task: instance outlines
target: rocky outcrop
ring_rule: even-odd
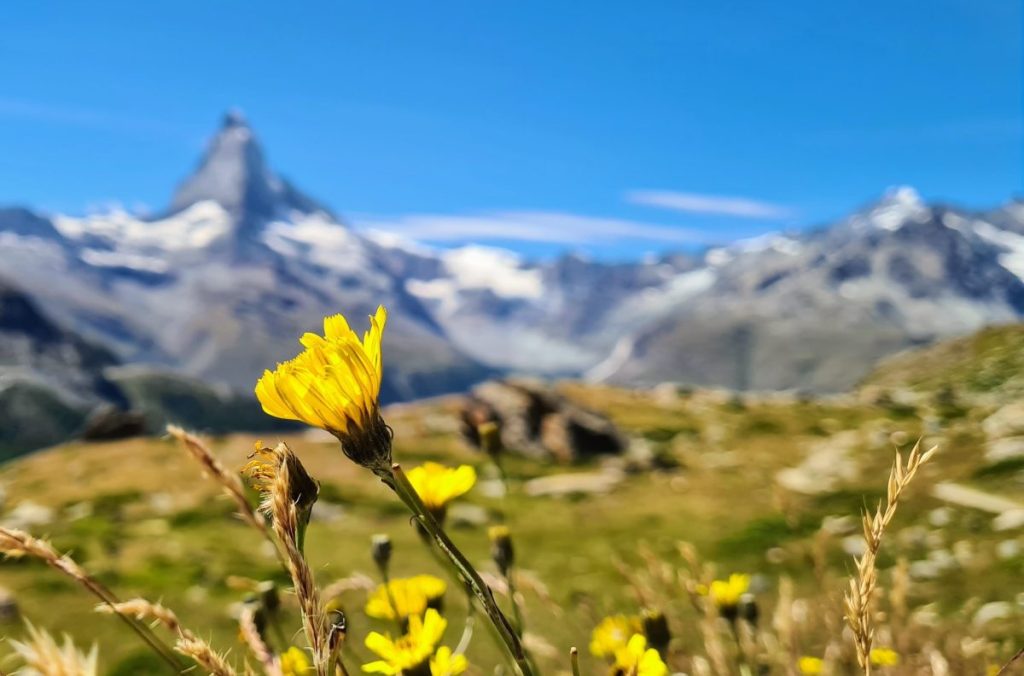
[[[491,421],[499,425],[502,444],[506,449],[536,458],[568,463],[595,456],[621,454],[627,447],[626,439],[608,418],[576,404],[550,387],[537,382],[521,380],[484,382],[473,389],[462,410],[463,432],[470,444],[479,445],[477,428],[480,423]]]

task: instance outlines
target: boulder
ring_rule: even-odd
[[[80,436],[84,441],[98,441],[122,439],[143,436],[147,433],[147,427],[144,415],[140,412],[131,410],[127,411],[111,406],[105,406],[94,411],[87,420]]]
[[[621,454],[627,447],[626,439],[609,419],[602,415],[578,405],[544,384],[524,380],[488,381],[475,387],[461,410],[463,436],[472,444],[479,447],[478,426],[486,422],[494,422],[499,426],[502,444],[506,449],[540,459],[552,459],[564,464],[595,456]]]

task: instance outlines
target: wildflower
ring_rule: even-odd
[[[876,666],[895,666],[899,664],[900,660],[897,652],[888,648],[873,648],[869,654],[871,663]]]
[[[593,655],[600,658],[609,658],[614,657],[617,651],[627,646],[630,637],[642,630],[640,618],[634,616],[617,615],[605,617],[593,630],[590,645],[590,650]]]
[[[381,344],[387,315],[382,305],[370,320],[370,327],[361,341],[341,314],[324,318],[324,337],[309,332],[299,339],[305,350],[290,361],[278,364],[275,371],[266,371],[256,384],[255,393],[265,412],[271,416],[298,421],[327,430],[339,439],[344,453],[355,462],[380,474],[391,471],[391,443],[390,432],[380,415],[379,397],[382,374],[382,355]]]
[[[721,615],[731,622],[737,620],[739,607],[742,598],[749,588],[750,579],[748,575],[734,573],[726,580],[714,580],[708,589],[701,591],[707,594],[718,609]]]
[[[409,676],[429,673],[430,668],[429,661],[447,626],[447,622],[435,609],[428,609],[422,620],[414,615],[409,618],[408,632],[397,639],[372,631],[365,639],[365,646],[382,659],[362,665],[363,671],[369,673],[380,673],[389,676],[404,674]]]
[[[641,634],[634,634],[629,640],[626,646],[616,651],[613,673],[628,676],[667,676],[668,668],[661,658],[657,650],[647,647],[647,639]]]
[[[453,654],[450,648],[446,646],[440,646],[430,661],[430,668],[431,676],[457,676],[465,671],[468,667],[468,662],[465,656],[461,654]]]
[[[291,645],[286,652],[280,655],[280,668],[282,676],[305,676],[314,672],[308,657],[304,651]]]
[[[430,608],[437,608],[446,590],[446,583],[439,578],[429,575],[420,575],[408,578],[397,578],[377,587],[367,600],[365,611],[368,616],[379,619],[391,620],[395,619],[404,620],[413,617],[420,617]]]
[[[510,569],[514,563],[514,550],[510,535],[509,527],[502,525],[493,526],[488,529],[488,535],[492,545],[491,554],[494,561],[502,574],[507,576]]]
[[[798,666],[800,673],[804,676],[817,676],[823,674],[824,663],[822,659],[820,658],[809,656],[803,656],[798,661]]]
[[[433,462],[427,462],[408,471],[407,478],[426,507],[438,521],[443,521],[448,504],[454,499],[468,492],[476,482],[476,472],[472,466],[462,465],[455,469]]]

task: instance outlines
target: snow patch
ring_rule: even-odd
[[[1006,269],[1024,281],[1024,236],[1000,229],[984,221],[979,221],[974,224],[974,231],[982,238],[1004,249],[1004,253],[999,256],[999,262]]]
[[[197,203],[182,211],[163,219],[147,221],[120,209],[105,213],[79,218],[58,216],[53,219],[54,227],[68,239],[78,240],[91,236],[107,239],[118,249],[156,249],[171,252],[200,249],[205,248],[230,233],[231,222],[228,214],[217,202],[205,201]]]
[[[126,268],[155,273],[165,273],[169,267],[165,261],[147,256],[115,251],[91,249],[86,249],[81,252],[80,257],[87,264],[97,267]]]
[[[929,211],[918,193],[912,187],[902,186],[888,190],[883,198],[869,214],[870,221],[877,227],[891,231],[899,230],[907,221],[921,222],[927,219]]]
[[[455,284],[462,289],[484,289],[493,291],[496,295],[506,298],[528,298],[535,299],[541,297],[543,290],[541,270],[524,267],[520,258],[509,251],[481,246],[468,246],[446,252],[442,256],[444,267],[450,273]]]
[[[617,341],[612,351],[604,360],[587,370],[584,374],[584,380],[591,382],[601,382],[610,378],[626,364],[632,355],[635,345],[635,340],[630,336],[625,336]]]

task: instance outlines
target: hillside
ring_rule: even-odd
[[[485,524],[504,520],[512,529],[517,546],[529,632],[538,638],[537,658],[546,673],[563,669],[568,645],[586,646],[593,625],[606,613],[639,611],[638,602],[666,571],[685,568],[676,546],[687,540],[723,574],[738,570],[753,574],[764,618],[773,614],[783,577],[794,579],[796,599],[834,617],[858,541],[857,513],[881,495],[894,448],[905,449],[921,435],[942,449],[906,498],[884,547],[882,585],[891,584],[895,562],[906,559],[910,612],[902,636],[968,635],[982,647],[971,658],[948,655],[977,673],[1024,640],[1024,610],[1013,598],[1024,567],[1024,519],[1011,508],[1018,499],[1022,467],[1019,459],[991,459],[985,452],[1002,432],[984,424],[1002,403],[976,403],[950,416],[929,403],[910,405],[845,396],[810,401],[786,396],[743,397],[712,391],[638,391],[565,383],[558,388],[577,402],[608,414],[632,440],[628,455],[568,468],[509,455],[510,494],[501,498],[492,465],[458,439],[457,397],[392,408],[385,415],[395,432],[396,458],[408,467],[428,459],[476,465],[482,479],[466,500],[451,509],[454,538],[484,570],[489,570]],[[37,453],[0,467],[6,497],[0,520],[46,534],[125,596],[139,594],[165,602],[217,646],[241,650],[231,612],[245,595],[238,577],[283,580],[270,551],[231,514],[231,507],[175,444],[161,440],[131,440],[91,445],[73,444]],[[374,571],[367,547],[372,533],[387,532],[395,543],[395,574],[441,573],[394,500],[376,481],[344,459],[333,442],[309,434],[283,436],[323,485],[308,537],[308,552],[320,584]],[[0,562],[0,585],[12,591],[24,616],[56,631],[69,631],[83,644],[96,639],[108,673],[148,673],[153,664],[110,618],[96,618],[90,600],[51,571],[26,561]],[[364,593],[357,589],[338,596],[350,619],[352,665],[368,658],[359,638],[379,624],[361,613]],[[685,597],[668,595],[658,602],[681,618],[672,630],[682,653],[701,645],[693,610]],[[212,440],[216,454],[230,469],[242,467],[255,437],[236,434]],[[824,650],[834,628],[807,616],[797,630],[808,652]],[[471,662],[488,665],[498,658],[483,637],[470,648]],[[451,591],[445,607],[458,624],[464,603]],[[584,673],[599,673],[599,662],[584,654]],[[578,487],[560,496],[557,487],[571,482]]]
[[[1024,396],[1024,324],[988,328],[965,338],[942,342],[930,347],[896,355],[883,361],[864,381],[865,386],[909,388],[921,392],[948,390],[965,394],[1009,398]]]

